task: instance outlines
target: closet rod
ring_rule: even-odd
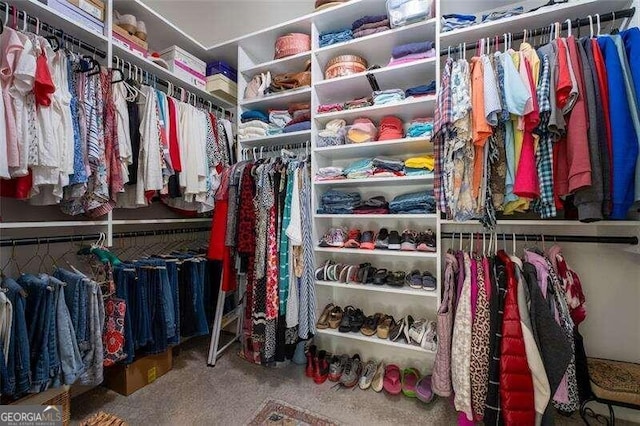
[[[626,237],[612,236],[596,236],[574,235],[559,235],[537,234],[515,234],[516,241],[529,241],[542,242],[544,238],[544,242],[562,242],[585,243],[617,244],[639,245],[639,241],[637,236]],[[462,235],[463,239],[471,234],[480,235],[481,232],[472,233],[466,232],[441,232],[441,239],[454,238],[458,238]],[[506,233],[496,232],[499,240],[503,234],[506,240],[513,240],[513,233]]]
[[[84,235],[66,236],[59,236],[32,238],[6,239],[0,240],[0,247],[24,246],[31,245],[57,243],[82,242],[100,239],[101,234],[82,234]],[[112,238],[122,238],[152,236],[184,234],[202,232],[209,232],[211,227],[197,227],[195,228],[167,229],[140,231],[113,233]]]
[[[630,8],[599,15],[600,22],[607,22],[617,20],[621,18],[629,18],[634,16],[636,9],[636,7]],[[572,28],[577,28],[590,25],[596,25],[596,17],[592,16],[591,22],[588,18],[579,18],[570,21]],[[537,37],[538,35],[547,34],[551,25],[537,28],[533,30],[526,30],[528,37]],[[452,53],[456,53],[460,51],[460,47],[456,46],[457,47],[449,46],[451,47],[440,49],[440,56],[444,56]],[[526,32],[524,31],[517,33],[512,33],[511,41],[523,40]],[[565,20],[561,25],[561,30],[565,30],[568,29],[568,24]],[[496,36],[491,36],[490,40]],[[469,47],[472,49],[473,45]]]
[[[49,24],[41,21],[37,18],[30,15],[16,7],[0,1],[0,7],[6,11],[8,7],[8,15],[15,13],[18,21],[21,12],[24,20],[26,18],[27,22],[37,27],[38,25],[50,33],[57,36],[61,37],[63,41],[68,40],[73,44],[77,45],[81,48],[94,53],[96,55],[102,58],[106,58],[106,53],[98,48],[66,33],[60,29],[56,28]],[[9,26],[9,22],[5,22],[4,25]]]

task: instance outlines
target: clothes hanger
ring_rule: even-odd
[[[567,19],[565,22],[567,25],[567,37],[571,37],[572,35],[572,23],[571,19]]]
[[[597,37],[600,37],[601,35],[601,25],[600,14],[596,14],[597,28]]]

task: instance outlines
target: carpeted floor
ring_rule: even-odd
[[[267,399],[278,400],[319,415],[339,424],[358,425],[451,425],[456,423],[454,412],[448,401],[440,399],[429,405],[401,396],[392,396],[358,389],[350,390],[333,390],[330,381],[320,386],[304,376],[304,367],[291,365],[285,368],[270,369],[250,364],[237,356],[235,347],[226,352],[213,368],[206,366],[208,338],[198,338],[185,343],[179,355],[174,357],[174,369],[150,385],[129,396],[125,397],[101,387],[93,390],[72,400],[72,421],[77,422],[101,410],[118,416],[133,426],[142,425],[235,425],[246,424],[253,420]],[[582,425],[577,415],[573,419],[558,418],[558,425]]]

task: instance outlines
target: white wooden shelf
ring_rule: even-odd
[[[178,88],[182,88],[202,98],[206,101],[210,101],[214,104],[226,109],[234,109],[236,105],[215,96],[202,89],[197,87],[186,81],[178,77],[170,71],[145,58],[141,57],[127,49],[117,44],[113,44],[114,57],[115,56],[147,71],[161,79],[166,80],[174,84]]]
[[[317,148],[313,150],[315,155],[332,159],[347,159],[363,157],[370,157],[380,155],[396,155],[401,152],[403,155],[420,154],[425,154],[433,151],[433,146],[429,138],[405,138],[390,140],[369,142],[357,144],[349,144]]]
[[[0,223],[0,229],[6,230],[9,229],[19,229],[42,228],[54,228],[73,227],[106,226],[108,225],[108,221],[104,220],[98,221],[75,221],[72,220],[68,221],[61,221],[39,222],[8,222]]]
[[[238,139],[238,142],[244,147],[252,148],[253,147],[262,147],[281,146],[289,144],[294,144],[311,140],[311,130],[305,130],[296,132],[285,133],[258,138],[246,139]]]
[[[365,219],[388,220],[437,220],[437,214],[316,214],[314,218],[321,219]]]
[[[435,351],[428,350],[416,345],[400,342],[394,342],[390,340],[379,338],[375,335],[371,337],[363,335],[359,332],[352,332],[342,333],[335,329],[317,329],[317,334],[320,335],[335,336],[344,338],[357,340],[371,343],[384,345],[401,349],[412,350],[429,354],[435,354]]]
[[[310,102],[311,94],[311,87],[304,87],[302,88],[284,91],[276,94],[270,94],[262,97],[251,99],[241,100],[238,106],[248,109],[262,109],[266,110],[274,108],[286,108],[290,103],[301,102]]]
[[[315,83],[315,90],[321,103],[330,103],[339,102],[345,99],[358,98],[371,94],[372,89],[367,78],[368,74],[373,75],[382,90],[400,87],[407,88],[427,84],[436,79],[436,58],[428,58],[408,63],[383,67],[378,69],[336,78],[323,80]]]
[[[506,33],[515,33],[520,32],[525,28],[535,28],[547,26],[554,22],[562,22],[567,19],[584,18],[592,14],[595,26],[595,14],[609,13],[613,10],[625,9],[631,2],[628,0],[583,0],[579,1],[570,1],[564,4],[558,4],[551,7],[546,7],[533,12],[528,12],[520,15],[489,22],[481,23],[468,27],[446,32],[440,33],[440,48],[445,50],[448,46],[455,47],[460,43],[466,42],[471,49],[474,42],[485,37],[501,36]],[[532,8],[525,4],[525,10]]]
[[[106,53],[108,42],[108,37],[101,33],[87,27],[81,23],[74,21],[73,19],[63,15],[49,6],[36,0],[23,0],[21,1],[9,1],[9,4],[16,6],[19,10],[23,10],[29,15],[39,19],[40,21],[48,24],[58,29],[103,51]],[[19,19],[19,28],[22,24],[22,19]],[[4,10],[1,15],[4,21]]]
[[[374,105],[367,107],[324,113],[315,115],[315,120],[323,124],[321,127],[329,121],[336,118],[341,118],[346,120],[350,123],[353,119],[360,117],[367,117],[376,123],[385,116],[390,115],[397,116],[405,122],[408,122],[415,118],[428,117],[432,117],[435,110],[436,95],[432,96],[414,97],[398,102],[380,105]]]
[[[346,179],[336,180],[314,181],[315,184],[321,186],[353,186],[376,185],[382,186],[383,185],[395,185],[399,186],[413,184],[425,184],[433,181],[433,173],[425,176],[415,176],[393,177],[374,177],[363,179]]]
[[[255,75],[258,74],[269,71],[272,75],[288,72],[299,72],[304,71],[304,63],[311,60],[311,52],[308,51],[280,59],[276,59],[251,66],[240,71],[240,73],[244,74],[248,80]]]
[[[372,250],[360,249],[344,248],[322,247],[315,246],[316,252],[340,254],[357,254],[369,256],[390,256],[412,258],[430,258],[434,259],[438,257],[438,253],[434,252],[406,251],[396,250],[386,250],[376,249]]]
[[[536,226],[534,227],[545,226],[578,227],[579,228],[603,226],[610,227],[640,227],[640,221],[635,221],[631,220],[625,221],[601,221],[589,223],[567,220],[556,220],[550,219],[546,220],[536,219],[531,220],[497,220],[497,226]],[[479,221],[466,221],[460,222],[452,220],[442,220],[440,222],[442,226],[483,226]]]
[[[334,44],[319,48],[314,52],[323,68],[331,58],[340,54],[357,54],[364,55],[368,61],[370,66],[375,64],[371,61],[373,57],[380,60],[386,58],[387,63],[391,57],[391,51],[396,46],[411,42],[426,41],[431,41],[435,42],[435,36],[436,18],[430,19],[404,26],[339,43]],[[372,57],[366,57],[368,53]]]
[[[316,281],[316,285],[323,287],[336,288],[360,291],[368,291],[384,293],[407,295],[420,297],[437,298],[437,290],[431,291],[416,289],[407,286],[401,287],[396,287],[385,285],[365,284],[367,285],[359,284],[349,284],[331,281]]]
[[[112,220],[112,225],[134,225],[157,224],[178,224],[201,223],[212,223],[212,217],[204,218],[186,218],[164,219],[116,219]]]

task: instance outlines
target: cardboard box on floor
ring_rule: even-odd
[[[132,364],[126,365],[117,365],[105,369],[105,376],[104,385],[110,389],[123,395],[128,396],[151,383],[172,369],[172,348],[160,354],[154,355],[149,355],[136,359]]]

